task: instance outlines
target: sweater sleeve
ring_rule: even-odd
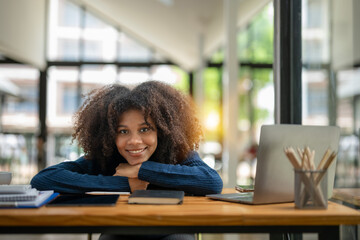
[[[223,184],[222,180],[217,172],[202,161],[197,152],[191,152],[188,158],[182,164],[172,165],[149,161],[144,162],[140,168],[138,177],[140,179],[162,187],[182,190],[189,194],[200,195],[219,193],[222,191]]]
[[[115,176],[93,175],[91,173],[91,161],[85,159],[82,157],[75,161],[68,161],[46,168],[33,177],[30,184],[35,188],[39,190],[53,190],[62,193],[83,193],[89,191],[122,191],[129,192],[130,188],[126,177]]]

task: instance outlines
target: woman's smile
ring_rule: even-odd
[[[121,115],[119,119],[118,129],[117,130],[116,145],[119,152],[127,161],[130,165],[134,165],[139,164],[148,160],[155,151],[157,146],[157,132],[154,124],[151,118],[145,120],[142,112],[138,110],[128,110]]]
[[[127,150],[129,153],[134,154],[138,154],[143,152],[146,148],[142,148],[144,149],[134,150]]]

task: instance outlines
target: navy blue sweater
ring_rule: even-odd
[[[160,163],[149,161],[143,162],[138,175],[139,179],[150,183],[148,189],[172,189],[183,190],[185,193],[193,195],[202,195],[218,193],[222,192],[223,182],[217,172],[202,161],[197,152],[191,152],[186,160],[180,164],[174,165]],[[116,191],[129,192],[130,189],[127,177],[96,175],[92,172],[92,161],[81,157],[75,161],[68,161],[46,168],[33,177],[31,181],[31,186],[40,190],[52,190],[62,193],[82,193],[90,191]]]

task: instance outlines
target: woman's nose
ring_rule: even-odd
[[[140,134],[131,134],[131,135],[128,141],[128,144],[133,144],[131,145],[137,144],[142,142],[142,140],[140,136],[138,135]]]

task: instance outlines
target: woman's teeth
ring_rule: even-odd
[[[143,151],[143,149],[139,149],[141,150],[129,150],[130,153],[134,154],[139,153]]]

